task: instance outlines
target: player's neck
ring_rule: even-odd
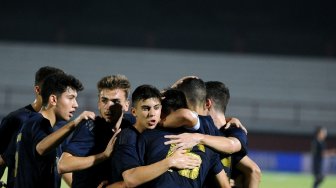
[[[34,110],[34,111],[39,112],[41,110],[42,106],[42,101],[37,99],[35,99],[31,104],[31,105]]]
[[[210,111],[210,114],[214,122],[214,123],[218,129],[219,129],[227,123],[226,120],[225,115],[223,113],[217,112],[212,111],[211,113]]]
[[[134,124],[134,128],[140,133],[141,133],[145,130],[146,130],[145,126],[143,126],[138,122],[137,122]]]
[[[207,113],[206,109],[202,106],[196,106],[191,109],[190,110],[194,111],[198,114],[204,116],[208,115],[207,114]]]
[[[54,111],[51,109],[47,109],[49,108],[42,107],[41,111],[40,112],[44,118],[48,119],[49,120],[52,127],[54,127],[54,126],[56,122],[56,117]]]

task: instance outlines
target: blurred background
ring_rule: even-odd
[[[181,77],[187,75],[197,75],[206,81],[217,80],[224,82],[229,88],[232,96],[228,108],[228,115],[238,117],[248,129],[250,154],[264,172],[310,173],[310,145],[314,128],[321,125],[328,129],[327,148],[336,148],[336,20],[335,1],[291,0],[273,1],[256,0],[252,1],[186,0],[182,1],[168,0],[152,0],[94,1],[80,0],[62,1],[36,1],[32,2],[0,1],[0,118],[13,110],[32,102],[34,73],[41,66],[49,65],[61,68],[67,72],[76,76],[83,82],[85,89],[79,96],[80,107],[79,112],[84,109],[95,110],[97,101],[96,83],[103,76],[113,74],[124,74],[130,79],[133,89],[144,83],[152,84],[162,89],[168,86]],[[336,157],[326,157],[325,172],[329,174],[336,174]]]

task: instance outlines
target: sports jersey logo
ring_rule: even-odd
[[[221,161],[221,162],[228,177],[231,177],[231,166],[232,168],[231,156],[227,156],[229,157],[222,158]]]
[[[193,180],[197,178],[199,174],[200,167],[196,167],[192,169],[184,169],[178,170],[179,175],[180,175]],[[202,160],[200,156],[190,151],[193,149],[188,149],[186,153],[186,155],[193,156],[201,160],[201,164],[202,162]],[[174,149],[176,145],[177,144],[171,144],[167,155],[166,158],[171,156],[173,153]],[[199,150],[203,152],[205,152],[205,148],[204,145],[200,144],[199,144],[195,146]],[[170,172],[173,170],[169,169]]]
[[[18,159],[19,161],[18,152],[19,144],[21,141],[22,137],[22,133],[19,133],[17,136],[16,145],[17,143],[17,148],[15,154],[15,164],[14,177],[18,176],[17,175],[18,169]]]

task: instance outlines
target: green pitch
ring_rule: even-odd
[[[312,187],[312,182],[313,180],[311,175],[309,174],[304,174],[290,173],[268,172],[263,172],[262,177],[260,188],[308,188]],[[336,175],[327,175],[325,179],[320,188],[335,188],[336,186]],[[61,187],[64,188],[68,188],[64,182]],[[6,179],[5,175],[3,176],[1,180],[5,182],[4,180]],[[5,174],[7,174],[6,171]]]
[[[269,172],[263,172],[262,177],[260,188],[308,188],[312,187],[313,181],[313,177],[311,174],[299,173],[301,174],[295,173],[289,173]],[[327,176],[326,176],[320,187],[321,188],[335,188],[336,186],[336,175],[329,175]]]

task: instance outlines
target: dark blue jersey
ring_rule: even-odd
[[[77,127],[72,136],[69,142],[62,150],[75,156],[84,157],[98,154],[104,151],[108,143],[113,135],[112,128],[115,126],[108,123],[101,117],[96,117],[96,120],[89,120],[81,122]],[[83,187],[87,188],[96,187],[104,180],[106,180],[110,177],[109,173],[111,173],[111,168],[108,160],[107,160],[87,169],[73,172],[73,178],[72,187]],[[123,119],[121,126],[122,128],[130,125],[129,121]]]
[[[219,173],[223,168],[219,160],[219,155],[215,152],[209,148],[202,145],[197,145],[188,151],[188,155],[191,155],[200,158],[202,161],[201,166],[192,170],[185,169],[181,170],[171,169],[166,172],[157,178],[150,182],[145,186],[154,187],[202,187],[204,181],[207,174],[211,171],[215,174]],[[155,163],[164,159],[172,155],[174,145],[164,145],[164,142],[169,139],[164,138],[164,135],[179,134],[186,131],[182,129],[168,129],[156,128],[158,129],[144,131],[139,138],[139,146],[138,151],[142,153],[140,153],[141,160],[146,165]]]
[[[60,158],[62,154],[62,149],[68,142],[68,141],[72,134],[69,135],[67,139],[65,139],[58,147],[57,145],[56,152],[56,161],[54,169],[55,179],[55,187],[57,188],[61,187],[61,183],[62,175],[59,174],[57,169],[57,165]],[[67,122],[65,121],[60,121],[55,124],[53,128],[53,131],[56,131],[64,126]]]
[[[37,144],[44,138],[53,132],[53,130],[48,119],[46,119],[39,113],[33,113],[27,121],[22,127],[17,137],[17,162],[15,172],[15,187],[20,188],[37,188],[54,187],[54,165],[56,156],[56,152],[52,151],[42,156],[37,153],[36,148]]]
[[[200,124],[200,128],[196,131],[202,134],[206,134],[214,136],[222,136],[222,134],[215,125],[211,117],[212,116],[203,116],[199,115]]]
[[[143,165],[138,154],[139,153],[137,148],[138,142],[138,136],[141,134],[133,127],[135,126],[129,126],[128,128],[122,129],[122,130],[119,134],[115,144],[113,153],[111,159],[111,165],[112,171],[111,175],[110,182],[113,183],[120,181],[123,181],[122,174],[124,171],[133,168]]]
[[[326,143],[325,141],[321,141],[315,138],[312,142],[312,170],[314,175],[320,175],[322,174],[323,158],[323,151],[324,151],[326,147]]]
[[[220,153],[221,162],[228,177],[233,179],[238,175],[240,174],[240,171],[234,167],[239,163],[241,159],[247,155],[247,136],[245,132],[240,128],[235,127],[231,127],[227,129],[224,129],[224,125],[220,130],[222,136],[229,137],[234,137],[238,139],[240,141],[241,145],[241,150],[237,152],[232,154],[228,154]],[[212,175],[210,175],[207,180],[206,183],[206,187],[213,188],[218,186]]]
[[[31,114],[31,113],[35,112],[32,106],[28,105],[24,107],[12,112],[2,119],[0,127],[0,136],[1,140],[0,145],[0,154],[6,163],[7,168],[8,166],[7,179],[7,186],[10,188],[14,186],[14,181],[15,181],[14,177],[15,161],[16,141],[16,137],[18,132],[21,128],[24,122],[28,119]],[[3,175],[1,174],[0,174],[1,177]]]
[[[222,162],[224,166],[229,168],[230,170],[227,174],[229,177],[234,178],[238,175],[239,175],[240,171],[234,167],[239,163],[239,162],[242,158],[246,156],[248,152],[247,145],[247,136],[245,132],[240,128],[235,127],[231,127],[227,129],[224,129],[224,125],[220,130],[226,138],[227,137],[232,137],[237,138],[240,142],[241,146],[241,150],[232,154],[229,156],[222,155]]]

